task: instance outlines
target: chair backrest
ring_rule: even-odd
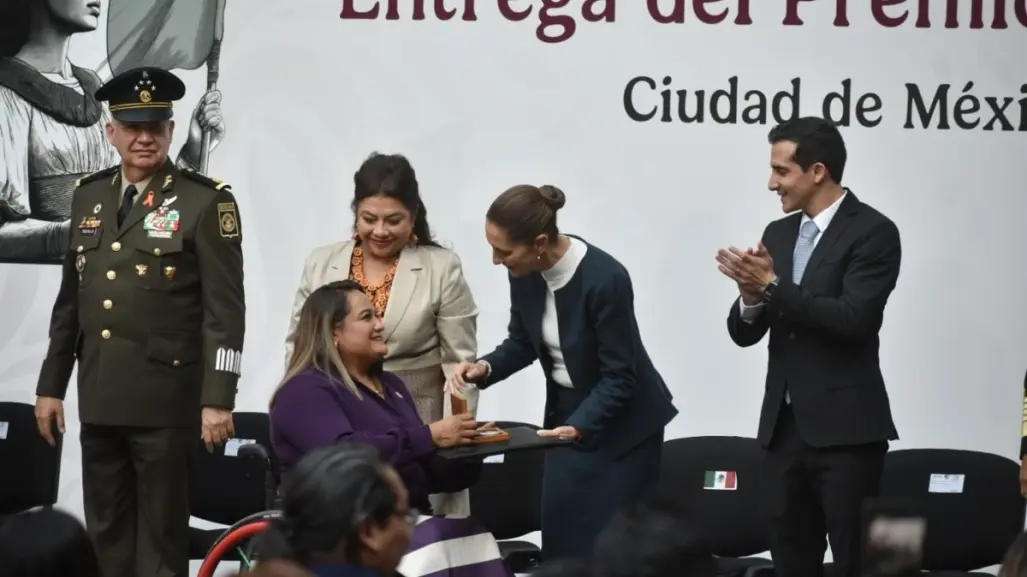
[[[62,452],[62,437],[54,425],[54,433],[57,444],[52,448],[39,434],[34,415],[34,405],[15,402],[0,402],[0,481],[0,515],[11,514],[42,506],[52,506],[57,502]]]
[[[913,503],[927,518],[923,565],[924,570],[970,571],[999,564],[1006,550],[1024,528],[1025,505],[1019,489],[1019,465],[1010,459],[992,454],[967,450],[907,449],[891,451],[886,455],[881,490],[881,497],[905,499]]]
[[[741,557],[757,554],[769,549],[769,521],[761,506],[760,472],[764,453],[756,439],[743,437],[714,436],[672,439],[664,442],[659,491],[661,497],[675,501],[691,511],[705,528],[714,554],[724,557]]]
[[[512,539],[541,530],[541,505],[544,456],[542,451],[519,451],[486,460],[478,483],[469,489],[471,514],[487,528],[497,540]],[[519,422],[499,421],[495,424],[500,428],[527,427],[538,430],[538,426]]]
[[[209,453],[200,440],[191,482],[191,516],[213,522],[230,525],[247,516],[267,509],[267,473],[274,473],[277,484],[278,462],[270,442],[270,421],[267,413],[247,412],[237,412],[233,414],[235,437],[224,445]],[[261,445],[268,454],[270,463],[254,458],[239,457],[239,447],[250,442]]]

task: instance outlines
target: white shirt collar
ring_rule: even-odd
[[[811,219],[806,213],[803,212],[800,223],[800,227],[808,221],[811,220],[815,223],[820,234],[825,231],[836,214],[841,204],[849,192],[845,189],[843,193],[835,202]]]

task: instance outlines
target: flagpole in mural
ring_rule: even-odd
[[[114,75],[138,66],[155,66],[170,70],[194,70],[206,64],[208,91],[215,89],[218,81],[220,48],[223,35],[225,0],[110,0],[108,11],[107,42],[108,64]],[[207,171],[211,146],[211,130],[204,128],[197,170],[203,174]]]
[[[214,35],[210,52],[207,59],[207,76],[208,92],[216,89],[219,77],[219,71],[220,51],[224,28],[224,12],[226,0],[217,0],[216,5]],[[199,171],[205,175],[207,171],[211,144],[211,130],[204,130],[202,142]]]

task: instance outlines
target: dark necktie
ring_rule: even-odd
[[[121,226],[134,205],[134,200],[138,193],[137,188],[133,185],[129,185],[126,189],[123,198],[122,204],[118,214],[118,226]]]

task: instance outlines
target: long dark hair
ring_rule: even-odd
[[[85,528],[80,521],[68,514],[57,510],[45,509],[19,514],[8,518],[0,527],[0,577],[61,577],[71,575],[78,577],[100,577],[101,573],[97,557]]]
[[[373,152],[362,164],[354,176],[354,197],[351,206],[355,216],[359,203],[366,198],[377,196],[385,196],[399,201],[411,214],[414,220],[413,231],[417,238],[417,246],[441,246],[434,241],[427,219],[427,210],[421,198],[415,171],[407,158],[398,154],[389,155]]]
[[[302,458],[284,481],[283,488],[282,518],[272,522],[271,529],[261,536],[254,545],[259,560],[284,559],[307,565],[318,556],[342,551],[348,560],[355,560],[361,546],[359,536],[360,528],[369,522],[382,528],[397,514],[398,498],[387,476],[387,468],[373,447],[361,444],[340,443],[316,449]]]

